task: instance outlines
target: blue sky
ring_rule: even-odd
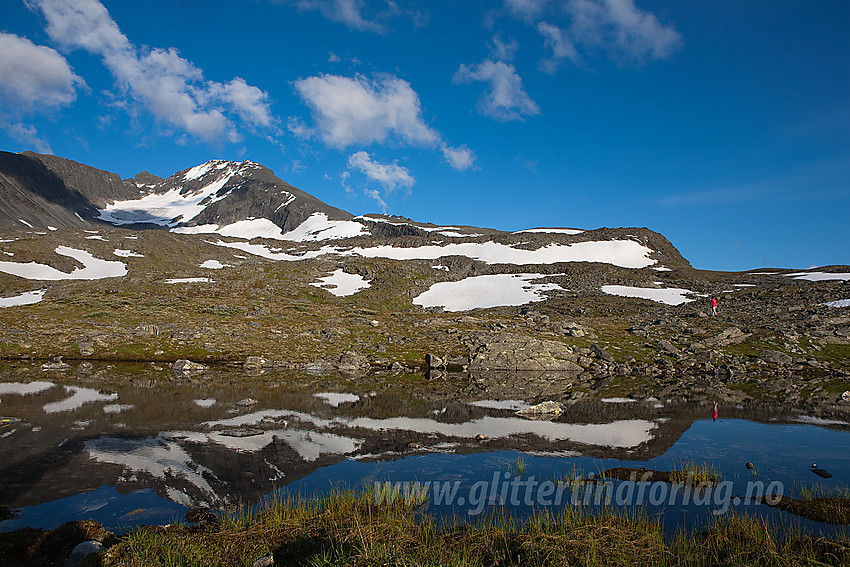
[[[739,270],[765,266],[796,267],[850,263],[850,3],[845,1],[545,0],[442,1],[372,0],[148,0],[4,0],[0,32],[0,150],[49,152],[129,177],[144,169],[163,177],[210,159],[252,160],[270,167],[284,180],[352,213],[384,212],[442,224],[466,224],[512,230],[542,226],[644,226],[664,234],[697,268]]]

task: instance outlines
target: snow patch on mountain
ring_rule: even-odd
[[[413,299],[413,304],[425,307],[442,307],[448,311],[464,311],[473,309],[503,306],[514,306],[546,300],[543,292],[564,289],[556,283],[529,283],[529,281],[547,277],[541,274],[496,274],[470,277],[454,282],[443,282],[432,285],[429,289]]]
[[[119,261],[110,261],[96,258],[88,252],[64,246],[59,246],[54,251],[59,254],[70,257],[83,264],[84,268],[76,268],[69,274],[47,265],[34,262],[25,263],[0,261],[0,272],[34,280],[92,280],[113,277],[120,277],[126,275],[127,269],[125,264]]]
[[[226,197],[230,191],[219,194],[220,191],[235,174],[239,172],[242,164],[224,161],[222,171],[216,175],[214,180],[198,189],[188,190],[182,185],[171,189],[163,193],[151,193],[138,199],[112,202],[104,209],[100,210],[99,219],[117,225],[148,223],[172,227],[181,222],[187,222],[199,215],[206,207]],[[192,180],[202,177],[215,163],[210,162],[189,170],[183,180]],[[207,170],[198,169],[207,166]]]
[[[34,304],[42,301],[46,289],[31,291],[15,296],[0,298],[0,308],[2,308]]]
[[[282,240],[301,242],[348,238],[370,234],[363,224],[355,221],[345,220],[331,220],[324,212],[315,212],[297,227],[282,236]]]
[[[320,281],[309,285],[324,289],[334,295],[340,297],[349,296],[369,287],[370,287],[370,282],[358,274],[350,274],[345,272],[341,268],[326,276],[318,279]]]
[[[581,234],[581,233],[585,232],[584,230],[567,228],[536,228],[532,229],[527,229],[514,232],[513,234],[532,233],[555,233],[571,235]]]
[[[694,299],[686,296],[696,294],[693,291],[679,288],[646,288],[616,285],[604,285],[601,289],[604,293],[617,296],[646,299],[657,302],[669,305],[679,305],[685,303],[694,301]]]

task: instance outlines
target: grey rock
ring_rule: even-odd
[[[745,333],[740,329],[736,327],[731,327],[704,341],[705,345],[710,346],[726,346],[732,344],[737,344],[742,342],[751,335],[749,333]]]
[[[675,356],[681,355],[681,352],[671,343],[664,339],[658,340],[658,348],[661,352]]]
[[[445,362],[440,358],[430,353],[425,355],[425,361],[426,365],[430,368],[441,368],[445,366]]]
[[[577,357],[569,346],[559,342],[538,339],[530,337],[505,333],[494,334],[478,333],[473,338],[471,347],[472,354],[468,369],[475,372],[494,371],[557,371],[575,374],[581,373],[584,369],[576,363]]]
[[[516,414],[524,417],[542,415],[558,415],[563,413],[563,407],[555,401],[545,401],[517,411]]]
[[[258,403],[258,402],[259,401],[249,397],[242,399],[235,403],[239,407],[247,408],[248,407],[252,407]]]
[[[102,552],[105,548],[101,542],[94,540],[89,540],[77,544],[73,549],[70,555],[64,564],[64,567],[76,567],[79,565],[90,555]]]
[[[41,369],[43,371],[64,371],[68,370],[72,367],[66,363],[59,361],[49,362],[42,364]]]
[[[255,371],[264,369],[273,368],[275,365],[274,361],[258,356],[248,356],[243,364],[243,369],[247,371]]]
[[[759,360],[770,364],[779,365],[787,365],[791,363],[793,359],[790,355],[782,352],[769,350],[762,350],[758,356]]]
[[[609,353],[596,344],[592,344],[590,348],[596,357],[608,362],[613,362],[614,360],[613,356]]]
[[[269,554],[255,561],[252,565],[252,567],[272,567],[274,564],[274,558],[272,554]]]
[[[181,359],[174,362],[172,366],[172,369],[175,373],[184,375],[197,374],[201,373],[207,370],[207,366],[203,364],[190,361],[186,359]]]
[[[396,361],[391,365],[390,370],[394,373],[399,373],[403,371],[404,370],[404,366],[397,361]]]

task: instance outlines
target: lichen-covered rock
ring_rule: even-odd
[[[201,373],[207,370],[207,366],[203,364],[190,361],[186,359],[181,359],[174,362],[171,369],[176,373],[185,375],[192,374]]]
[[[563,407],[555,401],[545,401],[540,403],[517,411],[516,414],[522,416],[554,415],[558,415],[563,413]]]
[[[468,367],[470,371],[555,371],[578,374],[584,369],[576,363],[578,357],[568,345],[555,341],[542,340],[525,336],[506,333],[493,334],[479,333],[472,338],[470,362]]]
[[[791,363],[793,359],[790,355],[782,352],[769,350],[763,350],[758,354],[758,359],[769,364],[780,365],[787,365]]]

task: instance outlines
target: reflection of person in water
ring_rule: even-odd
[[[713,408],[713,420],[717,420],[719,412],[718,410],[718,406],[717,402],[715,402]]]

